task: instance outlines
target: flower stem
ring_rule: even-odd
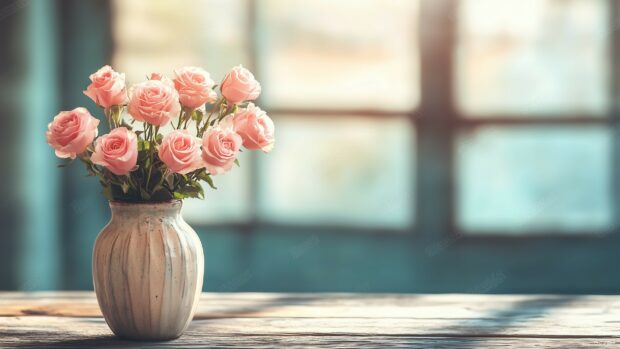
[[[224,101],[224,97],[221,97],[216,103],[209,113],[205,122],[205,123],[202,128],[200,128],[196,127],[199,129],[198,136],[198,137],[202,137],[202,136],[208,127],[212,116],[215,111],[220,109]]]

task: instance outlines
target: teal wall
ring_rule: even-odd
[[[614,237],[557,239],[551,238],[533,238],[513,239],[509,238],[485,239],[462,237],[450,237],[434,239],[415,238],[415,233],[386,235],[330,231],[259,229],[254,235],[227,230],[199,232],[205,251],[205,289],[211,291],[277,291],[410,292],[532,293],[579,293],[616,294],[620,292],[620,275],[616,267],[620,261],[618,250],[620,240]]]

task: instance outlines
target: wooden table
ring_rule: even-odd
[[[87,347],[128,348],[187,348],[220,347],[227,348],[310,347],[343,348],[347,347],[460,348],[620,348],[620,296],[496,295],[317,294],[233,293],[209,293],[203,294],[195,319],[185,335],[174,341],[154,343],[134,342],[115,339],[101,316],[93,294],[88,292],[55,292],[51,293],[0,293],[0,347],[82,348]]]

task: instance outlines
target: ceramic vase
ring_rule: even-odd
[[[201,243],[196,233],[181,217],[181,200],[160,203],[130,203],[110,202],[111,220],[102,230],[96,240],[93,254],[93,281],[98,302],[104,317],[111,330],[119,337],[136,340],[167,340],[179,337],[191,322],[199,300],[202,288],[204,267],[204,258]]]

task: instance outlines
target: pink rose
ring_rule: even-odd
[[[55,153],[57,157],[75,159],[78,154],[84,152],[98,134],[98,126],[100,121],[92,116],[86,108],[76,108],[71,111],[63,111],[56,115],[51,123],[48,124],[48,130],[46,133],[47,143],[55,149]]]
[[[253,103],[249,103],[245,109],[240,109],[232,118],[233,130],[242,137],[244,147],[251,150],[262,150],[265,152],[269,152],[273,149],[275,140],[274,135],[274,123],[266,113],[258,107],[256,107]]]
[[[235,67],[227,74],[222,82],[221,87],[222,95],[231,103],[236,104],[244,101],[255,100],[259,95],[261,91],[261,86],[255,79],[253,75],[250,71],[240,65]]]
[[[215,175],[227,172],[233,165],[242,143],[241,137],[231,129],[211,129],[204,134],[202,144],[202,157],[210,174]]]
[[[162,143],[158,148],[159,157],[172,172],[184,174],[194,171],[205,166],[201,156],[200,139],[192,136],[188,130],[176,130],[169,133],[163,138]]]
[[[215,102],[217,98],[217,94],[213,89],[215,83],[211,78],[209,73],[198,67],[184,67],[175,71],[174,85],[179,94],[180,101],[183,106],[193,109],[197,108],[208,102],[211,103]]]
[[[90,77],[91,83],[84,92],[84,94],[93,100],[98,105],[105,108],[108,108],[114,105],[122,105],[126,100],[125,75],[114,71],[108,64],[89,76]]]
[[[128,107],[128,111],[136,120],[146,122],[158,126],[162,126],[168,123],[170,119],[178,115],[180,111],[179,98],[178,94],[174,88],[163,81],[157,80],[149,80],[136,85],[132,89],[132,95]]]
[[[149,80],[162,80],[163,77],[161,73],[154,72],[150,74]]]
[[[168,78],[161,74],[162,73],[152,72],[148,78],[150,80],[154,80],[161,81],[166,84],[170,86],[174,87],[174,83]]]
[[[104,135],[97,139],[94,152],[91,156],[91,161],[95,164],[103,166],[110,170],[113,173],[117,175],[124,175],[136,168],[137,159],[138,155],[137,138],[136,134],[124,127],[114,128],[109,134]]]

